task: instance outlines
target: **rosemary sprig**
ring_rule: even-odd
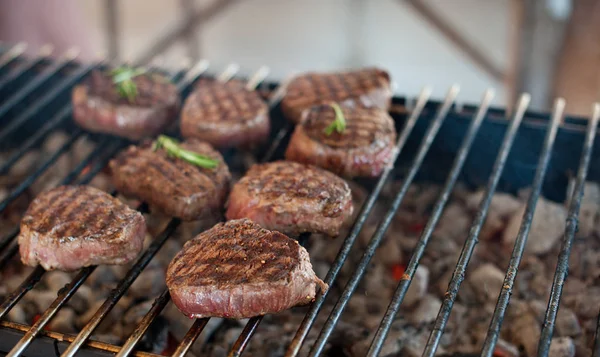
[[[122,66],[124,67],[117,68],[111,71],[113,82],[116,86],[118,92],[121,97],[126,98],[130,102],[134,101],[138,93],[136,84],[131,80],[135,77],[145,73],[145,70],[132,68],[128,66]]]
[[[166,151],[167,155],[178,158],[200,167],[209,169],[213,169],[217,167],[218,161],[206,156],[190,151],[181,148],[178,141],[170,137],[161,134],[154,142],[152,148],[155,151],[162,148]]]
[[[324,131],[327,136],[329,136],[335,131],[341,133],[345,130],[346,126],[346,121],[341,108],[337,103],[332,102],[327,104],[334,110],[335,114],[335,119],[330,125],[326,127]]]

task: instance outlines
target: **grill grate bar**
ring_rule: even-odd
[[[170,300],[170,295],[168,290],[164,290],[158,298],[154,302],[151,308],[148,312],[143,318],[127,340],[119,352],[115,357],[123,357],[129,355],[133,350],[136,345],[143,336],[152,322],[162,311],[166,306]]]
[[[201,333],[208,322],[210,318],[204,318],[200,319],[196,319],[192,326],[188,331],[177,348],[172,355],[172,357],[180,356],[184,356],[189,350],[198,337]]]
[[[0,133],[0,142],[5,141],[7,137],[15,132],[20,127],[30,119],[44,110],[46,110],[49,105],[56,100],[56,98],[64,92],[70,89],[91,71],[96,68],[99,64],[92,64],[92,65],[81,67],[73,74],[65,78],[61,83],[57,85],[45,95],[40,98],[36,103],[30,106],[8,124]]]
[[[375,356],[379,355],[389,331],[412,280],[430,239],[440,219],[468,155],[481,125],[486,115],[494,95],[494,90],[488,89],[485,93],[476,115],[471,123],[455,158],[441,194],[438,199],[432,211],[431,216],[423,230],[417,242],[416,247],[410,258],[409,262],[377,331],[368,352],[367,356]]]
[[[352,247],[377,200],[380,193],[393,169],[393,165],[389,166],[380,177],[375,187],[363,205],[359,214],[349,234],[344,242],[324,280],[327,285],[332,286],[348,256]],[[303,342],[307,336],[327,296],[329,291],[318,294],[297,331],[286,353],[286,356],[295,356],[299,353]],[[391,161],[393,164],[404,147],[431,94],[431,89],[427,87],[421,91],[416,104],[405,124],[401,134],[397,141],[394,155]]]
[[[0,204],[0,212],[4,211],[10,203],[18,197],[29,187],[53,164],[65,153],[69,150],[76,140],[84,134],[83,130],[76,128],[73,132],[69,140],[64,144],[47,160],[29,176],[18,185]]]
[[[504,317],[510,298],[518,270],[524,251],[536,206],[540,194],[544,179],[552,154],[552,150],[555,140],[559,124],[562,120],[565,104],[564,99],[558,98],[554,105],[551,122],[544,140],[543,150],[539,160],[530,195],[513,250],[510,261],[498,299],[497,303],[484,343],[482,350],[482,356],[487,357],[492,357],[497,342]]]
[[[461,284],[464,279],[466,269],[476,246],[481,229],[486,219],[489,208],[515,138],[531,98],[529,94],[522,94],[517,105],[517,109],[509,127],[506,132],[486,188],[485,195],[479,205],[476,216],[470,229],[468,237],[464,244],[458,261],[447,289],[441,306],[426,346],[423,356],[433,357],[437,349],[445,327],[449,318]]]
[[[455,84],[448,92],[443,104],[427,130],[424,138],[420,145],[417,156],[415,158],[399,192],[397,194],[390,208],[378,226],[376,231],[368,245],[355,271],[346,285],[342,294],[328,318],[309,354],[311,357],[319,355],[323,350],[328,339],[336,325],[341,315],[367,268],[370,261],[395,215],[396,212],[403,200],[410,186],[421,166],[429,149],[448,113],[459,91],[459,87]]]
[[[250,340],[264,316],[258,316],[250,319],[244,328],[238,339],[237,339],[227,357],[240,357],[248,344]]]
[[[0,105],[0,117],[3,117],[7,113],[15,106],[48,82],[53,77],[65,68],[75,60],[75,56],[68,54],[65,60],[59,62],[44,71],[44,73],[34,79],[10,97]],[[5,135],[1,132],[0,133],[0,137]]]
[[[593,353],[592,357],[600,357],[600,313],[599,311],[597,323],[594,340]]]
[[[24,282],[13,292],[5,299],[0,307],[0,319],[2,319],[22,297],[36,285],[40,280],[45,272],[45,271],[41,266],[37,266],[30,274]]]
[[[48,55],[43,55],[29,61],[22,65],[16,70],[8,75],[7,77],[0,80],[0,92],[7,86],[18,80],[27,73],[34,70],[38,66],[48,60]]]
[[[576,181],[572,196],[570,201],[564,236],[562,242],[548,304],[538,346],[538,357],[547,356],[549,352],[550,346],[563,288],[568,271],[570,254],[574,237],[577,230],[579,212],[584,191],[585,183],[590,163],[599,121],[600,119],[600,103],[596,103],[593,108],[593,112],[592,117],[588,124],[585,142],[582,152]]]
[[[28,46],[24,43],[19,43],[13,46],[13,47],[0,57],[0,70],[4,70],[5,68],[4,67],[9,65],[18,58],[22,54],[23,54],[27,47]]]

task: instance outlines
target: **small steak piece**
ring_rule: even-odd
[[[257,92],[246,89],[241,81],[232,81],[224,82],[204,80],[198,85],[193,93],[186,99],[181,116],[181,132],[183,137],[192,137],[206,141],[218,148],[243,147],[253,147],[265,141],[270,131],[270,122],[268,114],[268,107]]]
[[[358,70],[334,73],[324,73],[310,72],[294,78],[289,84],[281,104],[282,110],[289,120],[297,124],[300,120],[303,111],[313,106],[329,102],[347,103],[367,107],[375,107],[388,110],[391,100],[392,94],[389,74],[385,71],[377,68],[365,68]]]
[[[393,120],[386,111],[378,108],[366,108],[351,106],[340,106],[346,122],[346,129],[341,133],[334,131],[328,136],[324,131],[336,118],[334,109],[328,105],[320,105],[304,111],[301,123],[296,126],[285,154],[285,159],[318,166],[345,177],[378,177],[386,167],[391,164],[395,147],[396,133]]]
[[[270,231],[247,219],[241,219],[218,224],[189,241],[170,263],[167,272],[166,281],[172,300],[181,312],[191,318],[213,317],[232,318],[245,318],[279,312],[294,306],[307,304],[315,298],[317,286],[324,292],[329,287],[315,275],[307,251],[294,240],[279,232]]]
[[[146,232],[146,225],[142,214],[128,207],[122,202],[105,192],[89,186],[61,186],[42,193],[32,201],[22,220],[18,240],[22,263],[32,266],[41,265],[47,270],[57,269],[67,271],[75,270],[83,267],[102,264],[127,264],[136,258],[141,251]]]
[[[180,105],[180,99],[177,88],[164,76],[157,74],[142,74],[132,79],[137,89],[137,94],[132,103],[120,95],[110,73],[94,71],[86,82],[75,87],[72,93],[73,112],[74,120],[82,127],[91,131],[112,134],[134,140],[138,140],[147,137],[152,137],[159,134],[175,121]]]
[[[287,161],[277,161],[270,163],[253,165],[242,179],[235,184],[230,195],[226,215],[227,219],[248,218],[268,229],[276,230],[288,235],[297,236],[305,232],[326,234],[330,236],[337,236],[343,224],[351,217],[353,210],[351,191],[348,185],[344,180],[329,172],[314,166]]]
[[[229,170],[220,153],[206,143],[193,138],[180,143],[181,148],[206,156],[218,161],[217,167],[213,169],[200,167],[179,158],[170,157],[165,151],[161,149],[154,151],[150,142],[146,142],[139,146],[131,146],[120,153],[110,163],[114,185],[122,194],[134,196],[159,209],[167,215],[187,221],[216,217],[222,213],[229,187],[231,176]]]

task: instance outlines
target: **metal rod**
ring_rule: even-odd
[[[594,338],[593,353],[592,357],[600,357],[600,311],[598,315],[598,316],[596,329]]]
[[[0,57],[0,69],[8,65],[18,58],[20,55],[24,53],[27,48],[27,44],[23,42],[20,42],[14,46],[6,53]]]
[[[65,302],[67,302],[74,294],[77,290],[96,268],[95,266],[93,266],[82,269],[72,281],[62,289],[58,293],[57,297],[21,339],[6,356],[9,357],[15,357],[21,355],[42,329],[46,326],[59,310]]]
[[[246,89],[249,90],[255,90],[257,86],[265,80],[270,72],[270,70],[267,66],[263,66],[259,68],[259,69],[248,81],[246,85]]]
[[[45,271],[42,267],[38,265],[30,274],[21,285],[6,298],[0,306],[0,320],[6,315],[19,300],[39,282],[45,272]]]
[[[47,160],[29,176],[24,180],[14,189],[10,193],[4,200],[0,202],[0,212],[4,211],[12,201],[13,201],[35,182],[37,178],[41,176],[50,166],[54,164],[59,157],[66,153],[78,138],[84,134],[83,130],[76,128],[73,132],[70,139],[65,143]]]
[[[151,308],[137,326],[120,350],[116,357],[124,357],[129,355],[133,350],[136,345],[142,337],[156,317],[158,316],[170,300],[170,295],[167,288],[154,302]]]
[[[6,126],[0,133],[0,142],[3,142],[9,135],[13,134],[16,130],[33,117],[46,109],[47,106],[56,100],[59,95],[73,86],[78,82],[97,66],[96,64],[83,67],[78,70],[72,75],[67,77],[58,85],[49,91],[32,105],[28,107]]]
[[[201,319],[196,319],[192,326],[188,331],[172,355],[172,357],[185,356],[193,344],[201,333],[208,322],[210,318],[203,318]]]
[[[404,147],[431,94],[431,87],[425,87],[421,92],[413,110],[406,122],[396,144],[394,155],[390,161],[391,163],[384,171],[380,177],[375,188],[372,191],[363,205],[360,212],[355,221],[349,234],[344,241],[342,246],[324,280],[327,285],[332,286],[349,254],[371,211],[393,168],[394,163]],[[316,296],[315,300],[310,306],[286,353],[287,357],[296,356],[300,351],[301,347],[309,332],[329,292],[329,290]]]
[[[49,54],[48,51],[40,51],[40,55],[33,59],[22,65],[16,70],[10,73],[7,77],[0,80],[0,91],[4,89],[7,86],[13,83],[18,80],[26,74],[33,70],[44,62],[48,60],[48,56],[52,53],[51,49]]]
[[[553,334],[564,283],[568,274],[569,262],[573,240],[578,227],[578,218],[586,180],[593,150],[595,139],[600,118],[600,103],[596,103],[593,107],[593,115],[589,122],[584,145],[582,150],[579,168],[572,196],[570,200],[564,235],[561,246],[556,269],[544,321],[541,332],[538,348],[537,356],[542,357],[548,355]]]
[[[226,82],[233,78],[236,74],[239,71],[240,67],[239,65],[235,63],[230,63],[226,68],[217,78],[217,81],[224,82]]]
[[[234,345],[228,355],[228,357],[237,357],[241,356],[246,347],[263,317],[264,316],[258,316],[250,319],[244,328],[240,336],[236,341]]]
[[[524,251],[536,206],[541,190],[543,182],[552,154],[552,148],[554,144],[558,128],[563,116],[565,105],[564,99],[560,98],[555,102],[551,121],[544,141],[542,153],[539,160],[531,191],[516,240],[509,264],[488,331],[483,345],[482,352],[483,357],[492,357],[499,336],[500,330],[509,301],[513,286]]]
[[[490,104],[494,97],[494,90],[488,89],[484,94],[482,101],[476,114],[470,125],[456,156],[442,192],[437,201],[431,213],[431,216],[423,230],[418,240],[405,271],[401,278],[399,283],[390,303],[377,331],[368,352],[367,356],[378,356],[384,343],[393,322],[409,287],[427,246],[448,201],[472,146],[476,136],[489,108]]]
[[[467,238],[463,246],[462,250],[446,292],[425,349],[423,356],[433,357],[438,347],[441,338],[451,313],[453,305],[457,297],[460,286],[465,277],[466,269],[476,246],[481,229],[486,220],[488,211],[498,183],[500,179],[515,138],[531,98],[529,94],[522,94],[517,105],[517,109],[503,140],[485,191],[485,195],[479,205],[476,216],[472,224]]]
[[[375,233],[369,243],[357,267],[352,276],[346,285],[342,294],[328,318],[309,354],[312,357],[317,356],[322,353],[326,343],[347,304],[358,285],[367,268],[370,261],[395,215],[420,167],[430,147],[449,111],[459,91],[459,87],[455,84],[448,92],[442,105],[433,121],[430,125],[421,144],[417,155],[414,160],[410,170],[403,182],[403,185],[393,201],[392,205],[377,228]]]

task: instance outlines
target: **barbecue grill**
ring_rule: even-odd
[[[324,281],[330,285],[335,281],[387,180],[401,178],[402,184],[388,210],[381,220],[365,251],[310,351],[310,357],[322,354],[331,335],[412,183],[418,181],[443,182],[443,187],[427,223],[422,230],[416,247],[372,342],[368,356],[378,355],[440,217],[457,182],[472,186],[485,186],[485,193],[453,274],[423,355],[434,357],[494,194],[498,191],[514,193],[527,186],[531,187],[520,229],[488,332],[481,355],[492,356],[507,308],[539,196],[563,200],[569,172],[577,172],[573,195],[569,200],[568,219],[539,343],[538,356],[547,356],[567,271],[571,246],[577,227],[579,209],[585,180],[600,181],[600,166],[589,165],[600,158],[600,148],[594,145],[600,113],[600,104],[596,104],[590,119],[563,116],[565,102],[558,98],[551,114],[528,112],[529,95],[523,94],[512,112],[490,107],[493,91],[486,91],[480,105],[457,105],[458,86],[453,86],[442,102],[430,101],[427,87],[418,98],[394,98],[391,111],[399,131],[395,164],[387,169],[379,179],[364,183],[371,190],[348,236],[337,238],[345,240]],[[88,136],[96,143],[95,149],[70,172],[65,172],[62,183],[88,183],[128,141],[110,136],[87,133],[73,125],[71,118],[70,90],[94,68],[102,67],[104,63],[80,64],[72,52],[55,61],[44,57],[29,59],[21,56],[22,48],[2,46],[0,50],[0,145],[14,150],[11,156],[0,164],[0,173],[5,174],[25,154],[58,128],[68,128],[70,139],[22,181],[0,204],[1,213],[81,137]],[[101,356],[112,355],[159,356],[151,353],[136,351],[136,345],[170,301],[167,289],[156,298],[153,305],[122,347],[90,340],[90,336],[161,248],[180,223],[175,218],[152,242],[85,326],[74,336],[44,329],[50,321],[92,273],[96,267],[83,268],[69,284],[57,292],[57,298],[32,326],[7,321],[7,314],[40,280],[46,271],[38,266],[15,291],[10,292],[0,306],[0,352],[10,355],[45,356]],[[265,160],[281,158],[292,127],[284,121],[278,105],[286,86],[265,82],[258,87],[269,102],[274,127],[269,146],[257,155]],[[311,304],[287,352],[287,356],[297,356],[327,297],[327,292]],[[172,73],[172,78],[184,97],[198,78],[206,75],[207,62],[202,61],[195,65]],[[240,356],[261,324],[262,316],[250,319],[230,351],[229,356]],[[0,239],[0,269],[5,269],[18,250],[16,229]],[[209,321],[205,318],[195,321],[172,355],[184,356]],[[597,330],[593,356],[600,357],[600,339]],[[226,160],[240,153],[226,152]]]

